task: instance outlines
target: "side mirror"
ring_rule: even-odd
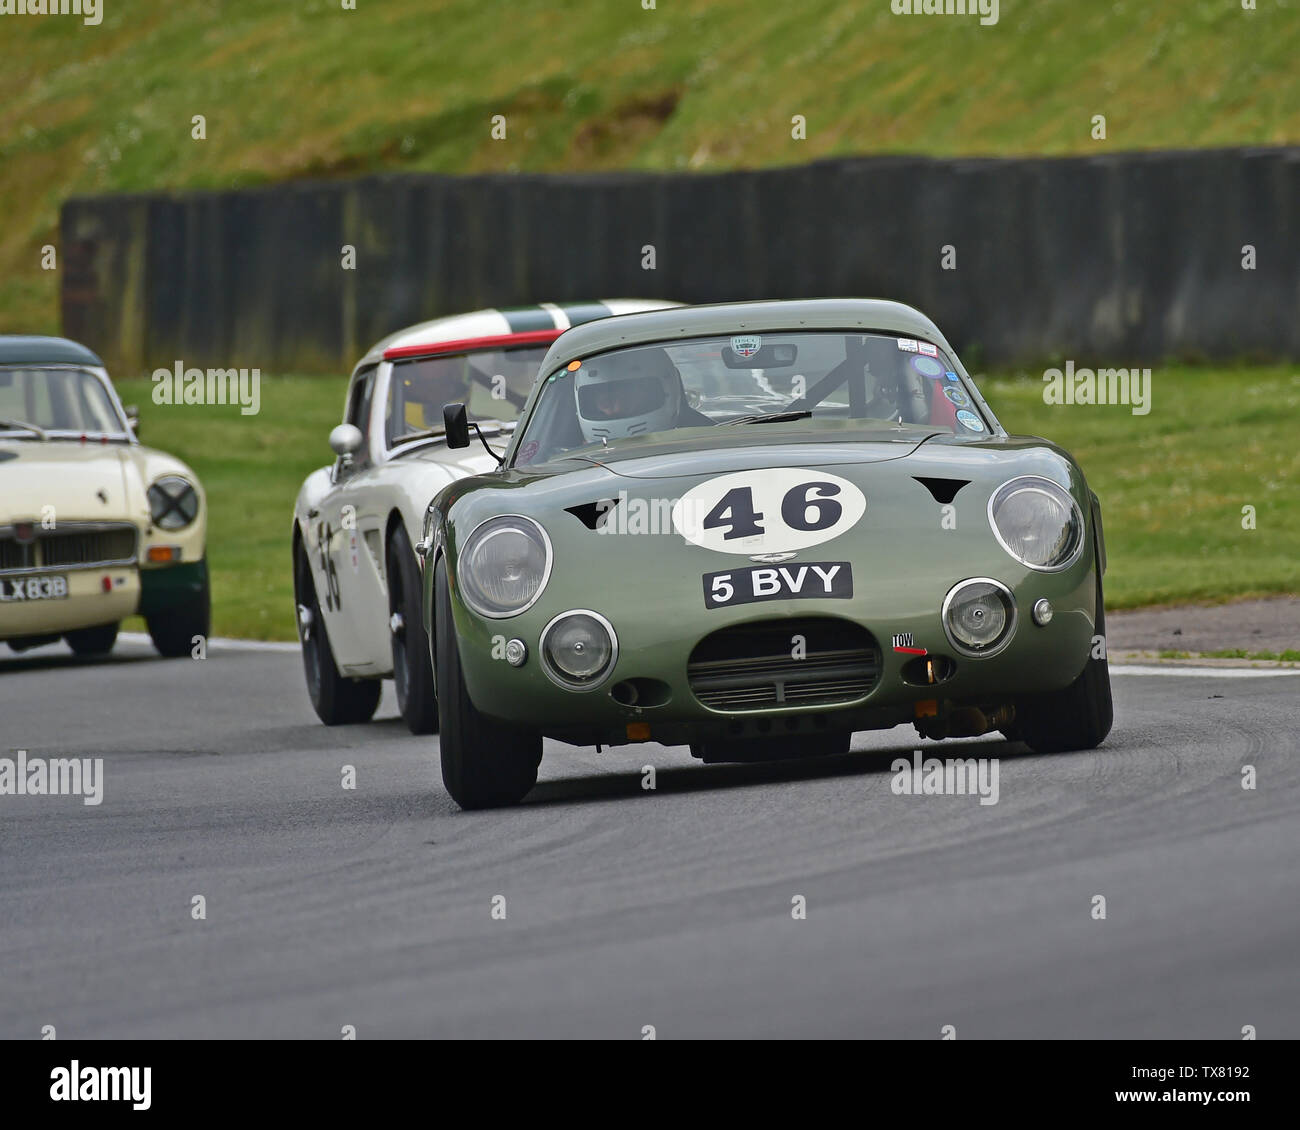
[[[454,402],[444,405],[443,413],[446,443],[449,448],[463,448],[469,446],[469,426],[466,405],[461,402]]]
[[[127,405],[124,410],[126,415],[128,425],[138,439],[140,431],[139,411],[137,406],[133,405]]]
[[[329,436],[329,445],[336,455],[346,460],[359,450],[364,440],[362,432],[354,424],[344,423],[333,428]]]

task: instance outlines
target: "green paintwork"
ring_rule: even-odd
[[[143,568],[140,572],[141,592],[138,613],[146,616],[169,610],[187,603],[200,594],[208,580],[208,562],[204,559],[196,562],[152,568]]]
[[[623,743],[629,722],[648,722],[651,740],[674,744],[723,736],[734,719],[750,734],[759,718],[825,714],[838,729],[861,730],[912,721],[917,700],[988,704],[1068,686],[1083,668],[1092,644],[1100,530],[1093,497],[1071,456],[1043,439],[1007,436],[990,411],[995,433],[971,439],[916,426],[888,427],[866,421],[814,432],[780,424],[702,432],[668,445],[616,444],[592,460],[567,459],[527,468],[503,470],[459,480],[432,501],[425,530],[432,544],[428,562],[445,554],[466,688],[480,712],[540,729],[547,736],[584,743]],[[705,609],[702,575],[755,564],[749,558],[692,545],[675,532],[640,535],[595,532],[565,509],[610,498],[675,499],[700,482],[734,471],[789,467],[824,469],[859,486],[866,498],[865,516],[838,536],[797,553],[787,563],[851,561],[855,592],[850,600],[796,599]],[[810,616],[843,616],[867,627],[881,647],[883,674],[867,698],[850,707],[807,706],[724,714],[701,705],[687,687],[686,660],[702,637],[729,624]],[[926,318],[897,304],[835,300],[822,303],[768,303],[685,309],[606,320],[564,334],[549,353],[541,373],[604,348],[697,334],[794,330],[812,326],[886,331],[925,338],[956,354]],[[528,611],[502,620],[481,619],[458,599],[457,548],[480,522],[501,514],[522,514],[542,523],[553,545],[553,569],[541,596]],[[990,498],[1001,484],[1022,474],[1049,477],[1071,492],[1085,516],[1085,549],[1068,569],[1053,573],[1031,570],[1010,557],[994,537],[986,514]],[[552,684],[540,664],[538,639],[549,620],[569,609],[591,609],[609,620],[618,635],[619,654],[613,673],[597,688],[575,693]],[[951,649],[939,618],[942,601],[955,582],[974,577],[997,578],[1014,593],[1018,622],[1009,645],[995,655],[970,659]],[[898,675],[908,657],[889,646],[894,633],[911,633],[917,645],[957,660],[956,675],[936,689],[907,686]],[[618,704],[610,695],[611,686],[628,678],[653,678],[670,684],[671,701],[643,710]],[[968,479],[953,500],[956,528],[943,528],[943,508],[916,478]],[[518,669],[493,656],[494,637],[523,639],[529,659]],[[1029,612],[1040,596],[1050,599],[1056,614],[1046,627],[1035,626]],[[425,568],[425,619],[431,635],[448,627],[430,623],[432,568]]]

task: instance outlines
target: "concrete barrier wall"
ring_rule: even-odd
[[[789,168],[716,174],[494,175],[462,177],[409,174],[232,191],[71,199],[62,210],[64,333],[92,346],[123,374],[173,364],[259,366],[265,371],[344,371],[371,342],[403,325],[431,316],[486,306],[605,297],[663,296],[691,302],[844,295],[896,298],[921,307],[975,362],[1031,362],[1054,356],[1123,362],[1174,356],[1300,358],[1300,148],[1117,154],[1086,158],[946,160],[904,157],[833,160]],[[343,245],[356,247],[356,270],[342,269]],[[1256,248],[1256,269],[1244,271],[1242,247]],[[656,269],[642,269],[645,246],[654,246]],[[943,246],[954,248],[956,269],[943,268]]]

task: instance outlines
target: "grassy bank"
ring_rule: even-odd
[[[1137,417],[1127,407],[1046,406],[1040,374],[1000,375],[979,382],[1007,428],[1051,438],[1076,454],[1102,500],[1109,552],[1108,605],[1115,607],[1300,591],[1300,503],[1293,488],[1300,479],[1300,452],[1293,433],[1300,414],[1300,373],[1281,367],[1231,371],[1169,366],[1154,369],[1151,412]],[[148,380],[119,380],[123,397],[140,405],[144,439],[188,460],[204,481],[210,501],[215,634],[270,639],[294,638],[289,539],[293,500],[305,475],[331,458],[325,437],[341,415],[344,380],[279,376],[263,380],[260,415],[243,418],[234,407],[154,406]],[[1243,507],[1255,507],[1255,530],[1242,529]]]
[[[1007,429],[1046,436],[1074,453],[1101,500],[1110,561],[1106,592],[1108,604],[1119,608],[1187,600],[1214,600],[1300,590],[1300,504],[1294,488],[1300,480],[1300,452],[1294,440],[1295,423],[1300,417],[1300,372],[1286,367],[1239,370],[1154,366],[1150,414],[1136,417],[1127,406],[1044,406],[1042,373],[979,382]],[[1245,506],[1254,507],[1254,530],[1243,528]]]
[[[711,169],[785,164],[855,153],[1002,154],[1102,153],[1113,150],[1292,143],[1300,139],[1300,21],[1284,0],[1261,0],[1252,12],[1233,0],[1154,0],[1141,4],[1081,4],[1074,0],[1002,3],[992,27],[972,17],[893,15],[890,0],[812,0],[799,4],[737,0],[664,0],[648,11],[636,0],[600,4],[563,0],[365,0],[349,11],[336,0],[270,4],[262,0],[104,1],[102,24],[86,27],[78,17],[4,16],[0,101],[0,331],[56,329],[58,272],[40,270],[40,247],[57,241],[57,207],[69,194],[207,188],[388,171]],[[1106,116],[1106,138],[1093,138],[1093,115]],[[205,117],[206,139],[191,137],[195,114]],[[791,137],[795,114],[806,120],[806,138]],[[492,118],[505,118],[506,138],[492,138]]]

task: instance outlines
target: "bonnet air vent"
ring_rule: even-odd
[[[931,478],[914,476],[915,480],[927,489],[938,504],[949,504],[962,487],[969,484],[969,480],[963,480],[943,478]]]
[[[566,512],[572,514],[590,530],[596,531],[600,525],[614,510],[619,503],[621,499],[606,499],[566,508]]]

